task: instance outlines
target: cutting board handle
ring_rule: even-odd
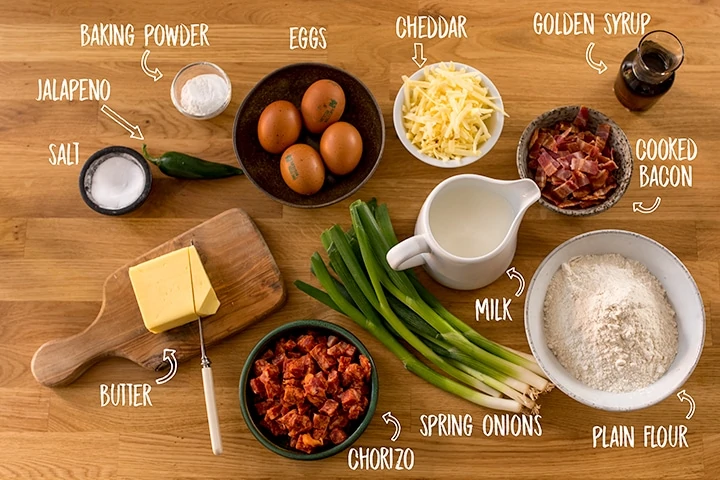
[[[137,336],[137,332],[132,331],[119,333],[122,338],[110,334],[106,327],[96,328],[105,312],[104,302],[96,319],[84,331],[72,336],[50,341],[42,345],[33,356],[31,363],[31,369],[34,376],[39,383],[49,387],[65,386],[73,382],[94,364],[104,358],[117,355],[114,347],[131,340]]]

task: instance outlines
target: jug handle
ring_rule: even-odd
[[[391,268],[398,271],[409,269],[424,264],[425,260],[422,254],[430,252],[430,248],[424,236],[422,235],[415,235],[399,243],[388,251],[386,258]]]

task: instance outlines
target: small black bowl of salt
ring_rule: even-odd
[[[81,196],[87,205],[98,213],[114,216],[125,214],[137,209],[145,201],[149,194],[152,181],[152,177],[148,164],[139,152],[124,146],[110,146],[95,152],[85,163],[80,173],[79,182]]]

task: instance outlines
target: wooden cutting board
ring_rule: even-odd
[[[278,268],[262,236],[248,215],[240,209],[231,209],[174,238],[124,266],[108,277],[104,284],[102,305],[98,316],[87,329],[77,335],[48,342],[40,347],[32,359],[32,372],[39,383],[51,387],[67,385],[77,379],[91,366],[104,358],[116,356],[126,358],[148,369],[160,370],[169,366],[163,358],[164,348],[174,349],[177,360],[182,362],[200,354],[200,346],[197,321],[159,334],[146,331],[133,291],[128,272],[129,267],[194,243],[221,304],[217,314],[203,319],[204,340],[207,346],[217,343],[281,307],[286,297],[286,290]]]

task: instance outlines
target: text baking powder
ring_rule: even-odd
[[[590,387],[609,392],[626,392],[638,390],[652,384],[663,375],[676,356],[678,345],[678,331],[674,311],[667,300],[665,290],[657,279],[640,263],[617,254],[577,256],[562,265],[554,275],[548,287],[544,305],[544,328],[548,346],[562,365],[578,380]]]

